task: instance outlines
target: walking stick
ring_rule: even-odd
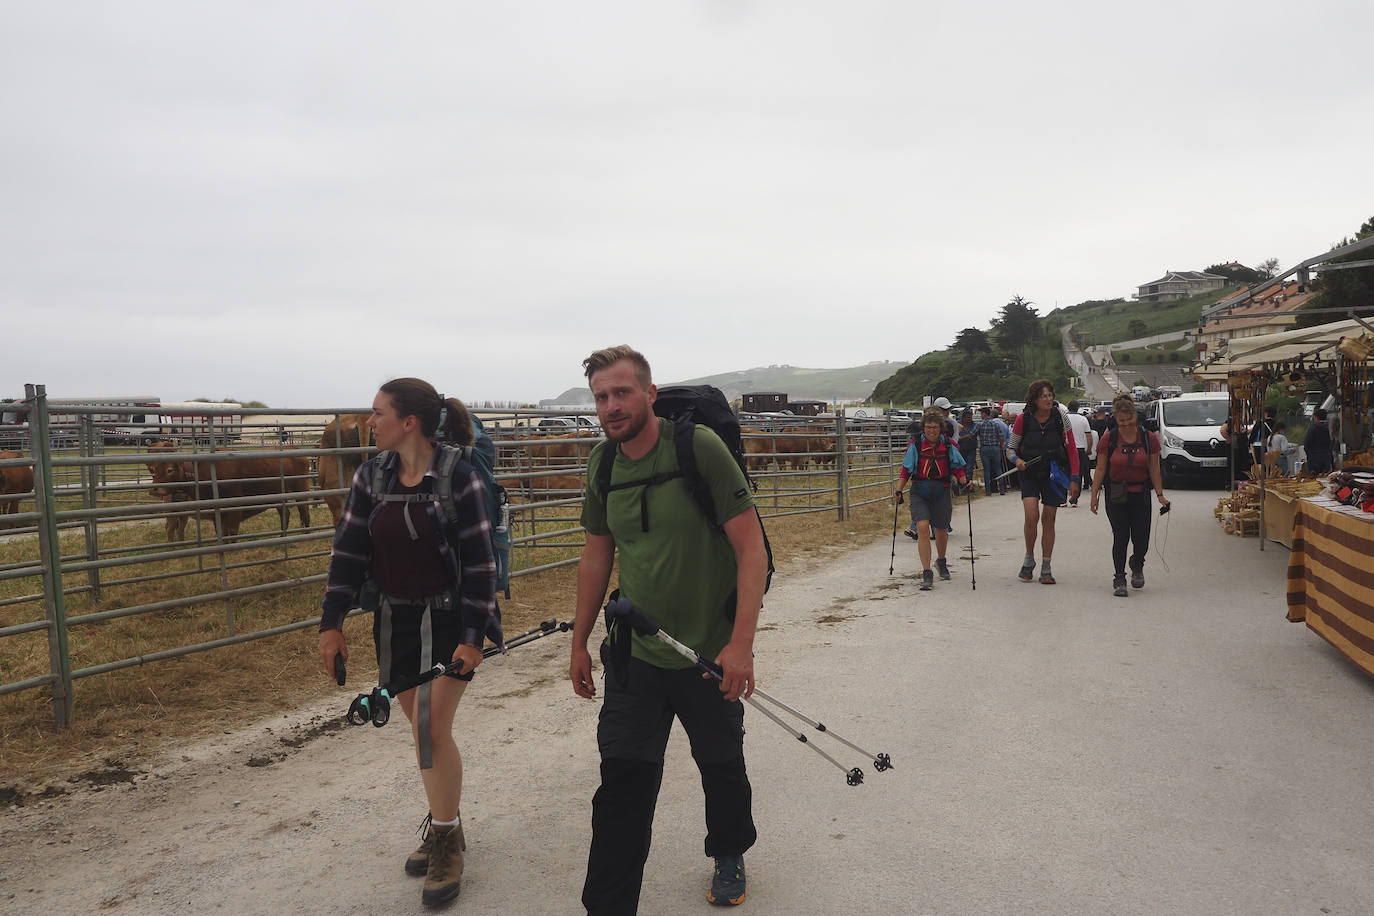
[[[894,514],[892,544],[892,552],[889,570],[889,575],[893,574],[895,567],[895,549],[897,533],[898,513],[898,508],[902,503],[903,499],[900,491],[898,491],[894,504]]]
[[[972,590],[976,591],[976,554],[974,546],[974,535],[972,521],[972,485],[968,485],[968,517],[970,544],[969,544],[971,568],[971,582]]]
[[[828,729],[825,725],[755,687],[751,696],[743,697],[751,706],[846,774],[846,782],[850,787],[864,783],[864,772],[860,767],[847,768],[835,758],[808,740],[807,736],[785,723],[778,715],[762,706],[755,698],[764,700],[781,710],[794,716],[816,730],[827,734],[835,740],[870,759],[876,771],[881,772],[894,768],[888,753],[873,754]],[[634,608],[629,599],[617,598],[606,605],[607,620],[622,618],[640,635],[656,637],[716,680],[724,681],[721,667],[661,630],[655,622]]]
[[[459,670],[462,663],[458,661],[445,664],[438,664],[417,675],[400,679],[390,684],[374,687],[370,694],[360,694],[355,697],[346,716],[350,724],[360,726],[370,722],[377,728],[383,727],[389,720],[392,699],[404,692],[442,676]],[[555,633],[571,631],[573,622],[551,619],[541,623],[533,629],[510,638],[502,648],[492,646],[481,650],[484,659]],[[335,673],[342,685],[341,656],[336,656]]]

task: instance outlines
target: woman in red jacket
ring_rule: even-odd
[[[1077,500],[1080,488],[1080,474],[1077,449],[1067,412],[1055,399],[1054,386],[1046,379],[1038,379],[1029,386],[1024,410],[1015,420],[1008,446],[1008,456],[1019,472],[1024,513],[1024,535],[1026,552],[1019,576],[1024,582],[1034,579],[1034,554],[1038,527],[1042,529],[1040,583],[1056,584],[1051,568],[1057,510],[1067,500]],[[1067,493],[1059,489],[1052,474],[1052,463],[1068,476]]]

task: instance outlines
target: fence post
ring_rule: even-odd
[[[850,507],[849,503],[846,428],[845,418],[842,412],[836,414],[835,423],[835,433],[837,488],[837,504],[838,520],[842,521],[848,518]]]
[[[43,571],[44,602],[48,625],[50,668],[54,678],[52,686],[52,702],[55,725],[62,729],[70,725],[73,709],[73,693],[64,596],[62,588],[61,555],[54,513],[56,508],[52,480],[51,448],[45,386],[25,384],[25,397],[29,410],[29,442],[34,461],[34,488],[35,508],[39,518],[37,525],[40,561]]]
[[[96,424],[92,415],[86,414],[78,417],[79,439],[79,454],[83,457],[94,457],[96,453],[95,438]],[[81,469],[82,508],[93,509],[97,507],[97,468],[93,466],[83,465]],[[98,543],[95,519],[87,519],[83,523],[86,557],[88,561],[95,562],[98,557]],[[87,581],[92,603],[100,600],[100,571],[94,567],[87,570]]]

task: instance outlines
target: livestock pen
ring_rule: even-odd
[[[315,626],[334,525],[318,503],[346,495],[352,468],[373,450],[367,440],[345,442],[343,417],[366,415],[365,409],[244,409],[234,441],[166,439],[152,448],[106,442],[96,424],[77,422],[77,434],[56,447],[45,426],[44,389],[35,385],[27,392],[31,419],[20,457],[0,460],[0,470],[19,467],[33,474],[33,490],[15,495],[20,510],[0,520],[0,695],[49,688],[54,722],[63,727],[73,717],[75,681]],[[905,439],[885,422],[816,417],[797,419],[777,428],[746,422],[745,435],[760,513],[766,519],[805,513],[831,513],[843,520],[854,507],[889,499]],[[512,496],[513,579],[576,563],[584,540],[579,517],[588,456],[600,438],[595,434],[537,434],[539,420],[555,411],[479,411],[498,446],[497,476]],[[172,464],[189,474],[168,482]],[[228,473],[247,466],[255,469],[251,478]],[[64,414],[82,415],[82,407],[63,406]]]

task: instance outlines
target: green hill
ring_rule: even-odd
[[[1031,304],[1014,297],[988,330],[965,329],[947,349],[928,353],[875,387],[870,400],[904,406],[921,404],[924,397],[943,395],[955,401],[1021,399],[1033,380],[1047,377],[1061,394],[1070,394],[1071,369],[1063,359],[1061,329],[1069,324],[1082,346],[1114,343],[1130,339],[1197,328],[1202,308],[1234,293],[1240,286],[1235,285],[1177,302],[1143,303],[1120,299],[1087,301],[1040,316]]]
[[[876,361],[861,366],[833,369],[820,369],[779,365],[742,370],[668,382],[659,382],[660,386],[668,384],[712,385],[722,390],[729,401],[737,400],[743,393],[763,391],[783,392],[793,399],[838,400],[853,401],[863,400],[876,385],[910,364],[898,361]],[[591,392],[585,387],[569,389],[548,402],[561,405],[592,404]]]

